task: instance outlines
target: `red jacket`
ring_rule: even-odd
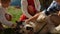
[[[34,15],[36,14],[37,10],[35,8],[34,0],[27,0],[28,4],[28,6],[31,6],[29,8],[31,8],[33,12],[32,12],[28,9],[28,13],[33,16]],[[33,14],[32,15],[32,13],[33,13]]]
[[[22,14],[19,19],[21,21],[23,21],[28,18],[23,14]]]
[[[27,0],[28,4],[28,7],[29,5],[31,9],[32,7],[33,13],[27,8],[29,14],[33,16],[34,15],[35,15],[37,11],[36,11],[35,7],[34,0]],[[20,16],[20,21],[24,21],[27,17],[23,14]]]

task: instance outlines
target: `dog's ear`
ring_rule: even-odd
[[[18,23],[18,21],[15,22]]]
[[[22,21],[16,21],[16,22],[18,25],[22,25],[23,24]]]

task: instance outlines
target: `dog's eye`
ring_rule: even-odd
[[[31,27],[26,27],[26,30],[33,30],[33,28]]]

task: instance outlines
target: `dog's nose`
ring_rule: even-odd
[[[26,30],[28,30],[32,31],[34,29],[31,27],[26,27]]]

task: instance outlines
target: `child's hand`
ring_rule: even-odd
[[[26,22],[24,23],[27,23],[28,25],[29,21],[28,19],[24,21]]]

